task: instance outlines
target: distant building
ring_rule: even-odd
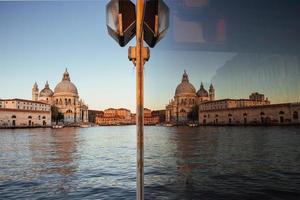
[[[207,102],[204,102],[199,105],[199,111],[214,110],[223,109],[236,108],[249,107],[254,106],[269,105],[270,103],[270,101],[266,100],[260,100],[242,99],[222,99],[220,100],[211,101]]]
[[[0,99],[0,128],[15,127],[28,127],[47,126],[51,126],[51,105],[41,102],[22,99]]]
[[[211,84],[208,93],[201,82],[200,89],[196,93],[194,86],[189,81],[187,73],[184,72],[181,83],[176,88],[174,99],[172,99],[166,107],[166,122],[177,123],[183,123],[188,121],[188,114],[193,112],[198,106],[198,119],[200,125],[222,125],[245,124],[299,124],[300,103],[291,103],[271,104],[269,100],[262,94],[255,92],[249,95],[249,99],[225,99],[215,100],[215,91],[213,85]]]
[[[96,117],[96,124],[101,125],[124,125],[135,124],[136,122],[136,115],[131,113],[129,109],[121,108],[117,109],[111,108],[104,110],[103,114],[98,114]],[[146,108],[144,110],[144,124],[147,125],[151,125],[158,124],[159,122],[159,117],[157,116],[152,116],[152,111]]]
[[[249,99],[224,99],[208,102],[204,102],[199,105],[199,124],[204,125],[235,125],[242,124],[246,125],[251,124],[298,124],[299,120],[300,104],[298,103],[271,104],[269,100],[265,99],[264,95],[256,93],[252,93],[249,97]]]
[[[45,86],[39,93],[39,89],[37,83],[34,84],[32,90],[32,101],[38,101],[43,102],[57,107],[64,116],[64,121],[65,123],[88,122],[88,106],[81,100],[79,98],[77,87],[71,82],[69,73],[68,73],[67,68],[65,72],[64,72],[62,80],[56,86],[53,92],[50,88],[48,82],[46,82]]]
[[[88,110],[88,116],[89,122],[94,123],[96,123],[96,117],[100,115],[103,115],[103,111],[95,110]]]
[[[131,122],[131,114],[130,110],[123,108],[116,109],[112,108],[110,108],[105,110],[104,109],[103,115],[97,115],[96,118],[96,124],[101,125],[123,125],[130,124]]]
[[[252,93],[249,97],[250,100],[261,101],[259,102],[268,101],[268,98],[265,99],[265,98],[264,94],[261,94],[257,92],[253,92],[255,93]]]
[[[147,125],[153,125],[158,124],[160,123],[159,116],[153,116],[153,112],[150,109],[144,108],[144,124]],[[135,121],[134,121],[135,123],[137,122]]]
[[[195,87],[189,82],[189,80],[188,76],[185,70],[183,75],[181,83],[176,87],[174,99],[172,99],[166,107],[166,121],[169,122],[180,123],[187,122],[188,120],[188,113],[191,112],[194,107],[199,105],[200,103],[210,101],[214,101],[215,99],[215,91],[213,85],[211,84],[209,88],[209,91],[205,90],[202,82],[199,89],[196,93]]]
[[[155,110],[153,111],[152,112],[152,116],[155,117],[159,117],[160,124],[161,123],[166,121],[166,117],[165,113],[166,115],[166,110]]]

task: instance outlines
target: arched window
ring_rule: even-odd
[[[294,120],[298,120],[298,113],[299,112],[295,111],[293,113],[293,118]]]
[[[263,112],[260,113],[261,117],[262,116],[266,114]]]
[[[232,122],[232,117],[231,119],[232,115],[233,114],[228,114],[228,123],[231,124]]]
[[[58,104],[58,99],[56,99],[56,104]]]
[[[181,108],[180,113],[185,113],[186,112],[183,108],[182,110]]]
[[[67,105],[67,99],[65,97],[65,105]]]
[[[215,117],[218,118],[218,115],[216,113]]]
[[[247,117],[247,113],[244,113],[243,116],[246,117]]]
[[[46,119],[45,115],[44,117],[43,115],[42,119]]]
[[[282,111],[280,111],[279,114],[280,115],[279,118],[280,123],[284,123],[285,120],[283,114],[284,116],[284,112]]]
[[[15,119],[16,117],[14,114],[11,118]]]
[[[28,119],[32,119],[32,116],[28,116]]]
[[[71,99],[69,99],[68,102],[69,105],[71,105]]]
[[[281,115],[285,113],[282,111],[279,112],[280,116]]]

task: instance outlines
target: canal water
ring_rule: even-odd
[[[300,127],[200,127],[196,128],[182,127],[159,127],[145,127],[145,199],[189,199],[300,199]],[[78,128],[50,129],[30,129],[0,130],[0,199],[116,199],[135,199],[136,156],[136,149],[135,126],[119,126],[117,127],[99,127],[82,129]]]

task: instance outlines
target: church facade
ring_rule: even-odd
[[[176,88],[174,97],[169,103],[166,107],[166,122],[179,123],[183,123],[188,121],[188,113],[192,111],[194,107],[200,105],[202,102],[213,101],[215,100],[215,91],[213,85],[211,84],[208,92],[204,87],[202,82],[198,91],[197,92],[195,88],[189,81],[188,74],[184,71],[181,82]]]
[[[79,94],[77,88],[71,81],[69,73],[66,68],[62,79],[56,86],[53,92],[50,87],[47,81],[44,88],[40,92],[37,83],[34,84],[32,90],[32,100],[46,103],[51,105],[57,107],[59,111],[64,115],[64,123],[75,123],[88,122],[88,106],[79,98]]]

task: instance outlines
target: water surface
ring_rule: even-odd
[[[300,199],[300,127],[200,127],[196,128],[182,127],[145,127],[145,199],[268,199]],[[135,199],[136,155],[136,149],[135,126],[126,126],[122,127],[101,127],[81,129],[77,128],[51,129],[30,129],[0,130],[0,199]]]

